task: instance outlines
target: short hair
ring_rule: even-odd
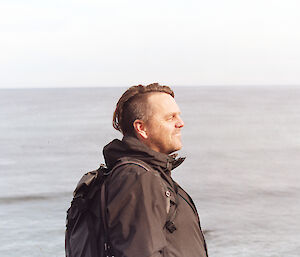
[[[142,120],[147,123],[150,115],[150,111],[148,107],[148,103],[147,100],[149,95],[153,93],[166,93],[170,95],[174,98],[174,93],[170,87],[161,85],[158,83],[153,83],[146,86],[141,85],[133,86],[126,90],[121,97],[117,103],[116,108],[113,115],[113,127],[124,135],[128,135],[135,136],[135,131],[133,125],[134,121],[138,119]]]

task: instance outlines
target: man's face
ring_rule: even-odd
[[[166,93],[152,93],[148,98],[148,105],[150,109],[148,110],[150,114],[149,119],[145,124],[147,138],[145,143],[152,149],[158,152],[169,154],[182,148],[181,138],[181,128],[185,125],[180,117],[180,110],[173,97]]]

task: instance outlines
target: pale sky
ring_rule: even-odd
[[[171,86],[182,85],[196,86],[201,85],[300,85],[300,0],[197,0],[193,1],[161,0],[144,1],[140,0],[35,0],[0,0],[0,87],[60,87],[127,86],[157,82]]]

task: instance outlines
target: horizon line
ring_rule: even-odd
[[[73,86],[4,86],[0,86],[0,90],[3,89],[56,89],[81,89],[102,88],[128,88],[135,85],[128,86],[122,85],[111,85],[107,86],[101,85],[90,85],[86,86],[80,85],[77,85]],[[198,85],[192,84],[183,85],[179,84],[175,84],[173,85],[168,85],[173,88],[174,87],[299,87],[300,85],[300,84],[238,84],[240,85],[236,84],[231,85],[227,84],[202,84]],[[169,84],[159,83],[162,85],[167,85]]]

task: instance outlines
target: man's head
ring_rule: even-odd
[[[182,148],[180,131],[184,124],[180,117],[180,111],[174,99],[174,93],[169,87],[160,85],[157,83],[156,83],[145,86],[140,85],[129,88],[122,96],[119,100],[116,107],[113,118],[113,127],[123,133],[123,135],[128,135],[135,136],[153,150],[164,153],[169,154]]]

